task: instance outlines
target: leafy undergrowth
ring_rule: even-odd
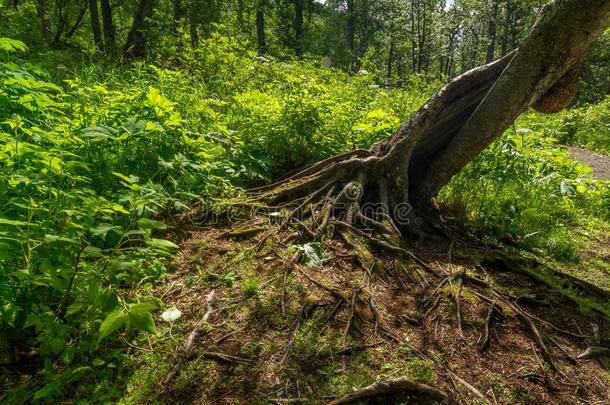
[[[423,247],[411,243],[406,247],[429,265],[427,270],[398,255],[370,249],[378,260],[370,275],[361,265],[362,256],[343,244],[329,239],[323,243],[324,257],[319,248],[309,249],[320,261],[304,259],[287,277],[285,296],[285,317],[282,313],[282,286],[285,267],[296,250],[293,229],[271,237],[260,252],[255,251],[256,238],[227,237],[228,228],[215,226],[203,228],[191,226],[164,284],[150,292],[163,304],[155,314],[158,334],[128,341],[130,363],[128,376],[114,387],[121,403],[175,403],[270,404],[300,398],[302,403],[322,403],[383,378],[407,376],[442,389],[457,403],[475,403],[479,401],[462,381],[472,385],[491,403],[572,403],[604,401],[609,395],[610,376],[595,359],[573,359],[595,340],[590,325],[597,325],[600,336],[608,336],[610,322],[591,307],[579,306],[553,288],[546,288],[529,276],[515,273],[500,263],[483,260],[482,252],[461,243],[448,241]],[[469,276],[490,284],[517,308],[532,316],[542,333],[558,343],[546,340],[555,366],[567,376],[561,379],[544,359],[529,329],[508,306],[492,318],[488,348],[480,352],[489,305],[476,294],[485,290],[465,279],[461,293],[457,281],[440,283],[447,276],[464,271]],[[206,297],[214,290],[211,317],[201,327],[194,354],[179,367],[177,375],[166,384],[161,383],[180,357],[180,347],[207,310]],[[353,288],[363,287],[355,302],[354,321],[343,343],[344,331],[350,315],[349,305],[342,305],[334,315],[333,310],[341,298],[328,292],[332,290],[349,298]],[[420,403],[416,397],[377,398],[381,403]],[[169,322],[159,319],[162,312],[169,308],[177,308],[182,316]],[[460,294],[463,336],[459,335],[455,294]],[[608,299],[597,299],[594,307],[610,311]],[[312,309],[305,311],[297,331],[299,313],[307,303]],[[352,349],[349,354],[339,354],[345,348]],[[98,364],[101,373],[109,366]],[[585,339],[575,336],[581,333],[590,336]],[[213,355],[226,355],[224,360]],[[425,361],[417,353],[425,353]],[[294,332],[294,344],[289,343]]]
[[[605,100],[598,103],[572,109],[560,113],[558,117],[548,118],[538,117],[538,126],[544,131],[545,135],[552,137],[561,143],[573,145],[579,145],[599,152],[608,155],[610,154],[610,97],[606,97]]]

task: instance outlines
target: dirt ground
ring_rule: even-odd
[[[210,306],[206,301],[213,289],[214,299],[207,327],[197,335],[193,353],[186,357],[180,355],[181,342],[164,361],[169,364],[155,379],[162,379],[173,367],[179,371],[174,378],[143,396],[148,401],[191,404],[320,404],[384,378],[406,376],[444,391],[448,395],[442,404],[610,404],[610,377],[601,359],[577,357],[591,345],[609,345],[610,321],[599,312],[579,305],[556,288],[543,282],[539,274],[496,258],[459,239],[430,243],[400,242],[414,257],[407,257],[363,244],[360,254],[341,240],[327,239],[322,246],[333,258],[314,269],[298,262],[291,268],[292,244],[302,243],[291,229],[272,236],[259,252],[256,248],[257,237],[231,237],[223,227],[193,229],[182,243],[173,274],[157,295],[167,303],[177,306],[184,314],[173,335],[187,337]],[[427,403],[422,396],[396,395],[373,398],[378,404]],[[607,306],[609,301],[605,291],[597,300]],[[582,297],[584,292],[571,291]]]
[[[567,146],[573,158],[578,161],[585,164],[590,167],[595,177],[604,180],[610,180],[610,156],[603,155],[577,146]]]

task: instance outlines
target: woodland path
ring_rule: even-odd
[[[578,146],[567,146],[573,159],[585,164],[590,167],[594,176],[603,180],[610,180],[610,156],[600,154]]]

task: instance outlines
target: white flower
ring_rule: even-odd
[[[162,319],[167,322],[172,322],[178,319],[182,314],[180,310],[179,311],[176,307],[172,307],[168,309],[161,315]]]

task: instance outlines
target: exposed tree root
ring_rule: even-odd
[[[397,378],[378,381],[366,387],[360,389],[342,397],[331,401],[328,405],[336,405],[352,403],[361,400],[377,396],[398,393],[406,393],[411,395],[426,396],[433,400],[441,401],[447,398],[447,394],[440,390],[431,386],[417,382],[405,376]]]

